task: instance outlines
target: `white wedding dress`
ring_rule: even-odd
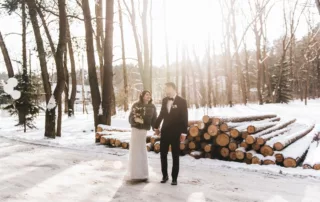
[[[127,174],[126,179],[129,180],[147,180],[149,176],[148,167],[148,160],[147,155],[146,140],[147,130],[143,130],[139,129],[133,127],[132,129],[131,138],[129,146],[129,162]]]

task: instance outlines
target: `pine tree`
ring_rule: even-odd
[[[37,116],[39,114],[40,110],[44,110],[44,109],[40,107],[37,103],[39,96],[37,92],[37,88],[41,88],[41,84],[34,82],[31,82],[32,78],[26,82],[24,80],[22,74],[19,74],[15,76],[18,81],[18,85],[15,89],[21,92],[21,96],[19,100],[14,100],[7,106],[3,109],[8,110],[11,115],[16,115],[20,112],[23,116],[22,123],[18,123],[17,126],[20,125],[24,127],[24,132],[26,132],[27,127],[31,129],[32,129],[36,128],[34,124],[33,125],[34,120]],[[37,79],[34,79],[35,82]]]
[[[282,65],[278,63],[274,67],[271,71],[272,73],[272,78],[273,98],[273,102],[276,103],[289,103],[292,98],[292,91],[290,86],[291,82],[290,75],[290,66],[286,60]]]

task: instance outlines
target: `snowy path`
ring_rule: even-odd
[[[203,201],[268,201],[272,202],[297,201],[314,202],[319,201],[320,185],[320,180],[312,178],[299,178],[290,176],[265,174],[228,168],[210,168],[195,161],[189,161],[185,156],[181,161],[181,169],[178,187],[173,187],[169,184],[162,184],[158,182],[161,176],[159,167],[160,163],[157,155],[150,155],[149,161],[151,176],[149,183],[127,184],[123,179],[127,155],[118,156],[109,154],[101,154],[93,152],[84,152],[66,149],[38,146],[0,138],[0,201],[10,201],[15,202],[19,201],[74,202],[141,201],[188,201],[192,202]]]

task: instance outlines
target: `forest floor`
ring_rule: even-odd
[[[150,179],[148,183],[128,184],[124,179],[127,160],[126,155],[122,156],[92,152],[87,152],[29,144],[0,138],[0,201],[7,202],[37,201],[56,202],[86,202],[129,201],[188,201],[193,202],[216,201],[242,201],[249,202],[259,201],[282,202],[314,202],[319,201],[320,183],[320,178],[301,177],[279,174],[264,173],[224,167],[217,167],[213,168],[191,161],[189,157],[181,158],[181,168],[178,186],[172,186],[168,183],[164,184],[158,183],[161,177],[159,157],[153,156],[149,159]]]
[[[172,187],[169,183],[164,185],[159,183],[161,176],[159,155],[152,152],[148,153],[150,174],[150,179],[148,183],[128,184],[124,179],[128,155],[128,150],[109,148],[94,143],[94,132],[92,115],[77,114],[74,118],[63,117],[62,138],[48,139],[43,137],[44,123],[44,116],[40,114],[35,123],[38,129],[23,133],[21,128],[14,127],[17,118],[10,117],[4,112],[0,110],[0,201],[60,201],[72,202],[77,201],[89,202],[108,201],[212,201],[271,201],[280,202],[303,201],[307,202],[319,201],[320,185],[320,172],[313,170],[304,170],[300,168],[285,168],[273,165],[268,166],[250,165],[240,163],[206,159],[197,160],[187,156],[181,157],[181,167],[177,187]],[[274,104],[261,106],[252,104],[247,106],[236,106],[232,108],[196,109],[189,110],[189,119],[200,119],[204,114],[225,115],[234,115],[269,113],[274,113],[283,118],[295,118],[299,121],[308,123],[315,122],[319,128],[320,120],[319,112],[320,106],[320,100],[311,100],[307,106],[298,101],[293,102],[288,105]],[[119,112],[117,116],[113,117],[113,126],[128,127],[127,118],[128,114]]]

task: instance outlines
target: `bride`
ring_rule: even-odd
[[[146,139],[147,131],[151,129],[151,127],[154,123],[157,117],[156,106],[152,104],[151,93],[148,91],[144,91],[140,94],[139,101],[133,104],[132,109],[129,116],[129,121],[132,127],[132,131],[130,143],[129,148],[129,163],[128,167],[127,180],[132,181],[147,181],[149,175],[148,168],[148,164],[146,144]]]

